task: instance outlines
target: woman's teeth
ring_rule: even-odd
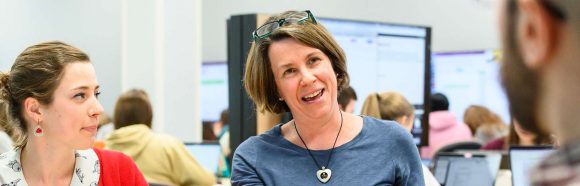
[[[312,98],[318,95],[319,93],[320,95],[321,90],[317,91],[309,95],[305,96],[306,99]]]

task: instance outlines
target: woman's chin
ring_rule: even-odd
[[[85,150],[93,148],[93,147],[95,143],[95,137],[93,137],[87,141],[83,143],[78,145],[75,149],[78,150]]]

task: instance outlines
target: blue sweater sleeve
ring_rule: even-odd
[[[252,137],[242,143],[236,150],[234,154],[232,164],[233,168],[232,169],[231,182],[233,186],[243,185],[244,186],[249,185],[253,186],[257,186],[264,185],[264,183],[259,176],[257,172],[256,165],[256,160],[258,156],[256,152],[258,151],[258,147],[256,141],[256,137]]]
[[[425,185],[422,169],[422,165],[418,151],[417,147],[413,141],[412,136],[405,130],[400,127],[395,127],[395,132],[394,130],[393,135],[397,135],[395,142],[399,149],[395,152],[399,158],[398,157],[399,162],[396,162],[398,175],[396,179],[396,185],[414,186]]]

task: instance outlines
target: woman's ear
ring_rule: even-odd
[[[552,16],[550,14],[547,9],[542,6],[540,2],[536,1],[520,0],[518,2],[518,6],[521,13],[518,19],[517,32],[517,36],[522,55],[527,66],[533,69],[546,65],[550,60],[549,60],[554,54],[557,45],[559,28],[558,21]]]
[[[33,120],[35,122],[39,121],[42,115],[41,111],[40,110],[41,105],[39,101],[37,99],[30,97],[29,97],[24,100],[24,105],[23,103],[24,108],[23,113],[25,117],[25,118],[29,118]]]

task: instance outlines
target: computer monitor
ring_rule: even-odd
[[[506,149],[505,151],[499,150],[487,150],[483,151],[479,150],[459,150],[454,152],[459,153],[466,155],[484,155],[488,163],[488,167],[491,175],[494,177],[496,177],[500,169],[509,169],[501,166],[505,166],[507,167],[508,166],[503,164],[509,164],[508,161],[508,152]]]
[[[488,108],[499,115],[505,123],[509,123],[510,118],[508,102],[500,82],[499,72],[500,64],[499,60],[500,52],[497,50],[479,50],[477,51],[447,52],[441,52],[433,54],[431,66],[432,76],[431,80],[432,82],[431,92],[435,93],[439,92],[445,94],[449,99],[450,104],[449,107],[450,112],[454,113],[458,120],[463,121],[463,116],[466,109],[471,105],[480,105]]]
[[[512,173],[512,186],[530,186],[529,179],[530,181],[529,172],[532,168],[538,165],[539,162],[551,153],[555,151],[551,146],[512,146],[509,151],[510,159],[510,165]]]
[[[425,125],[420,121],[428,121],[427,117],[423,117],[423,113],[427,111],[424,104],[427,100],[430,91],[429,87],[430,49],[430,43],[431,31],[430,27],[375,22],[371,22],[324,18],[317,19],[331,32],[334,38],[345,52],[347,60],[347,68],[350,78],[350,84],[355,90],[359,98],[355,107],[355,113],[360,113],[364,100],[369,94],[377,92],[394,91],[403,95],[415,106],[417,118],[414,125],[413,134],[418,145],[421,141],[420,137],[423,131],[422,127],[429,127]]]
[[[438,155],[436,161],[435,159],[434,176],[441,185],[450,186],[462,186],[466,185],[477,186],[488,186],[493,185],[495,177],[490,171],[490,164],[484,155],[469,155],[454,153],[443,153]],[[493,162],[498,164],[499,167],[499,162]]]
[[[221,150],[219,143],[184,143],[187,149],[193,156],[202,166],[209,171],[217,175],[218,171],[219,162],[222,157]]]
[[[221,112],[229,107],[228,72],[228,66],[226,62],[205,62],[202,64],[201,75],[200,99],[201,105],[201,112],[202,120],[208,122],[214,122],[219,121]]]

